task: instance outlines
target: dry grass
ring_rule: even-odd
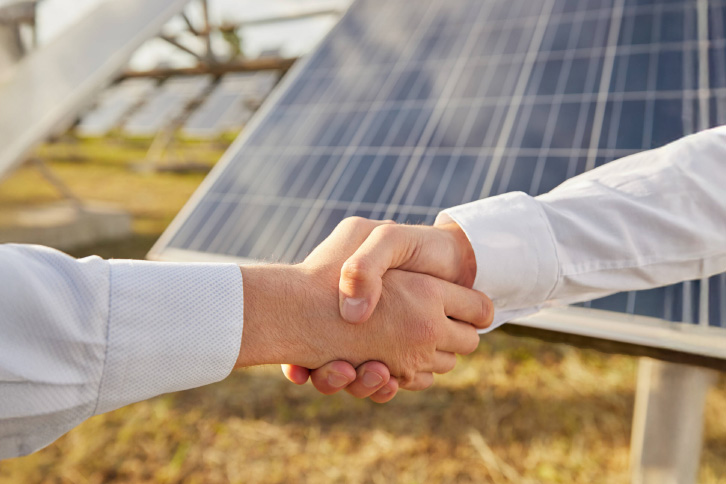
[[[181,393],[166,395],[92,418],[44,450],[30,456],[0,463],[0,483],[62,482],[85,483],[118,482],[373,483],[476,482],[627,483],[628,448],[637,360],[629,357],[603,355],[593,351],[517,338],[495,333],[484,337],[478,351],[461,361],[455,372],[438,378],[434,388],[420,393],[403,393],[386,406],[356,400],[346,395],[323,397],[310,388],[288,384],[276,368],[259,368],[238,372],[221,383]],[[136,174],[126,168],[130,153],[105,153],[102,147],[84,148],[99,151],[99,163],[53,161],[54,168],[81,196],[122,204],[134,214],[136,235],[130,240],[75,251],[78,256],[93,252],[109,257],[141,257],[203,177],[198,174]],[[708,399],[705,446],[699,483],[726,482],[726,385],[723,378]],[[53,199],[54,195],[31,171],[25,169],[0,186],[0,207]],[[75,159],[51,146],[43,152],[49,158]]]

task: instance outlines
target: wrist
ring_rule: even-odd
[[[235,368],[267,364],[290,364],[310,368],[317,368],[328,362],[347,354],[355,339],[349,324],[345,323],[339,315],[337,300],[337,271],[326,277],[325,272],[303,264],[293,265],[265,265],[240,267],[242,274],[244,298],[244,315],[243,332],[239,355]]]
[[[276,265],[261,265],[257,266],[240,266],[243,282],[244,312],[243,332],[239,355],[235,368],[267,364],[292,363],[298,360],[301,342],[300,337],[304,332],[299,326],[303,318],[296,319],[293,315],[300,313],[302,300],[299,290],[302,286],[300,280],[302,275],[296,266]]]
[[[475,280],[477,269],[476,256],[473,247],[466,234],[456,222],[449,222],[435,226],[441,230],[450,238],[450,242],[455,249],[455,259],[457,262],[457,277],[453,282],[460,285],[471,288]]]

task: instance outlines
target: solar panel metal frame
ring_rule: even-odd
[[[26,158],[34,146],[53,134],[61,133],[71,125],[82,110],[88,107],[88,100],[97,94],[117,76],[139,46],[158,32],[166,21],[182,10],[188,0],[130,0],[123,2],[102,2],[54,41],[35,50],[14,67],[0,85],[0,101],[4,116],[0,116],[0,180]]]
[[[597,309],[570,306],[562,308],[545,309],[530,317],[519,319],[502,327],[502,330],[515,334],[591,347],[604,351],[646,356],[726,370],[726,329],[668,320]],[[151,260],[185,261],[232,262],[241,264],[260,263],[254,259],[167,247],[172,238],[225,169],[235,158],[248,139],[276,105],[278,101],[296,81],[314,56],[310,55],[297,63],[276,87],[249,124],[247,129],[238,137],[154,246],[148,256]],[[327,36],[333,36],[342,23],[341,21]]]

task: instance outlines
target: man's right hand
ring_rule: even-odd
[[[368,319],[377,305],[381,292],[383,274],[391,267],[429,275],[467,287],[471,287],[477,272],[475,255],[467,237],[456,223],[445,223],[434,226],[399,225],[391,223],[381,224],[372,228],[364,224],[352,225],[347,218],[340,226],[351,225],[350,238],[361,241],[359,246],[342,267],[339,285],[339,302],[342,316],[351,323],[358,323]],[[305,383],[310,376],[316,388],[323,393],[332,394],[343,388],[358,398],[370,397],[380,403],[393,399],[398,387],[394,377],[382,388],[366,383],[366,375],[376,375],[368,379],[389,380],[389,370],[379,362],[368,362],[356,369],[344,361],[335,361],[313,371],[297,366],[284,365],[283,369],[288,379],[298,384]],[[336,385],[330,384],[330,374],[335,374],[340,383]],[[345,301],[351,298],[355,299],[353,312]]]
[[[491,301],[481,293],[425,275],[402,271],[388,271],[382,279],[381,298],[376,313],[363,325],[348,324],[340,317],[337,290],[342,262],[362,243],[360,239],[348,249],[353,224],[347,223],[343,229],[339,229],[302,264],[295,266],[263,266],[242,268],[245,294],[245,328],[238,366],[267,363],[291,363],[308,368],[316,368],[335,360],[345,360],[356,366],[374,359],[381,362],[410,389],[424,388],[430,385],[433,371],[443,373],[453,368],[456,353],[467,354],[479,344],[476,329],[487,327],[491,320]],[[356,225],[373,223],[366,220]]]

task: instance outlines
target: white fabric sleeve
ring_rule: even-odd
[[[221,380],[229,374],[237,358],[241,342],[243,315],[242,279],[239,267],[233,264],[180,264],[114,260],[108,262],[94,256],[79,260],[43,246],[0,245],[0,459],[24,455],[43,447],[91,416],[164,393],[186,389]]]
[[[448,209],[439,214],[436,224],[457,221],[469,239],[476,255],[477,273],[474,287],[492,297],[496,309],[493,328],[509,320],[531,314],[543,307],[589,300],[622,291],[639,290],[707,277],[726,271],[726,126],[689,136],[658,149],[642,152],[617,160],[568,180],[550,192],[535,198],[520,192],[493,197]]]

